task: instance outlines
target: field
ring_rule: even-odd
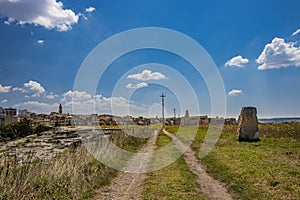
[[[230,125],[224,126],[222,134],[215,147],[207,156],[202,159],[202,162],[206,164],[208,173],[225,183],[233,195],[235,199],[300,199],[300,123],[281,123],[279,124],[259,124],[261,141],[252,143],[238,142],[235,133],[237,126]],[[198,153],[207,130],[207,127],[201,125],[191,147]],[[176,132],[176,127],[166,127],[169,132]],[[188,136],[190,127],[182,127]]]
[[[175,199],[173,200],[182,199],[205,199],[197,190],[198,186],[196,182],[196,176],[190,172],[188,166],[185,161],[182,155],[177,161],[168,166],[156,171],[147,174],[148,178],[146,180],[144,184],[143,195],[143,199]],[[157,146],[156,151],[161,148],[170,143],[171,139],[167,136],[161,133],[160,133],[157,140]],[[149,168],[156,164],[166,158],[161,154],[157,156],[154,156],[150,163]],[[172,152],[164,152],[170,154],[176,154],[178,150],[173,143],[172,148],[168,149]]]
[[[0,199],[88,199],[96,195],[96,190],[101,187],[110,183],[111,179],[117,175],[117,171],[106,166],[96,159],[82,146],[75,150],[75,151],[71,149],[50,161],[35,160],[31,163],[27,163],[23,164],[17,163],[15,159],[10,157],[5,158],[5,162],[0,165]],[[134,137],[123,134],[114,135],[110,138],[114,143],[129,151],[137,152],[142,145],[148,140]]]

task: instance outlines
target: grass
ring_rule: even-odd
[[[115,170],[108,168],[92,157],[84,148],[80,148],[76,153],[69,152],[56,158],[53,162],[47,163],[40,161],[34,161],[30,164],[20,165],[14,160],[7,160],[0,168],[0,199],[87,199],[95,194],[95,188],[108,184],[110,182],[111,178],[115,176],[116,172]]]
[[[7,157],[4,163],[0,164],[0,199],[88,199],[92,197],[96,194],[96,190],[100,187],[109,184],[112,178],[117,175],[117,171],[106,166],[96,159],[83,146],[74,151],[67,151],[49,162],[41,160],[34,160],[29,163],[21,165],[14,159]],[[141,138],[136,138],[123,133],[110,136],[110,139],[114,141],[119,146],[129,151],[136,152],[148,140]]]
[[[206,156],[201,161],[206,164],[208,173],[212,174],[216,178],[222,180],[228,187],[235,199],[300,199],[300,136],[300,128],[299,123],[282,123],[278,124],[259,124],[261,142],[252,143],[238,142],[235,133],[237,126],[228,125],[224,126],[222,134],[213,150]],[[204,137],[207,131],[207,127],[200,127],[191,148],[195,149],[197,156]],[[189,134],[187,127],[186,134]]]
[[[148,177],[145,181],[143,191],[142,190],[143,199],[178,199],[204,199],[204,197],[195,189],[199,186],[196,182],[196,176],[190,172],[188,167],[182,155],[179,159],[166,167],[156,171],[148,173]],[[174,144],[172,144],[172,148],[169,149],[170,152],[164,152],[167,153],[153,156],[153,159],[151,160],[149,168],[153,167],[155,165],[163,160],[167,154],[172,154],[176,154],[178,150]],[[171,142],[170,138],[160,133],[157,140],[157,145],[156,152],[163,147]]]

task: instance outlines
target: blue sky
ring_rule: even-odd
[[[28,0],[11,1],[7,0],[0,0],[0,107],[14,107],[40,113],[49,113],[57,110],[59,103],[63,104],[65,112],[73,113],[72,106],[77,106],[83,108],[76,113],[112,113],[122,115],[131,115],[160,116],[160,95],[163,91],[166,95],[166,116],[173,116],[173,108],[177,108],[177,115],[183,115],[187,108],[192,115],[212,115],[210,93],[203,77],[194,70],[190,64],[178,56],[171,53],[155,49],[147,49],[131,52],[115,60],[107,69],[100,80],[95,95],[83,90],[79,91],[74,90],[74,82],[80,66],[91,51],[101,42],[114,35],[127,30],[144,27],[160,27],[174,30],[183,33],[198,42],[204,48],[214,61],[223,80],[226,94],[227,116],[237,117],[242,106],[256,106],[260,117],[299,116],[300,84],[300,24],[299,1],[180,1],[123,1],[53,0],[44,1]],[[197,99],[196,103],[191,99],[194,93]],[[180,96],[186,100],[180,100]]]

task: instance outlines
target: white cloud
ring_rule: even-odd
[[[95,8],[90,6],[91,7],[86,8],[85,12],[91,13],[95,11],[96,9]]]
[[[33,93],[32,97],[40,97],[40,95],[45,93],[45,90],[43,86],[39,83],[35,81],[30,80],[28,83],[24,83],[24,86],[22,88],[16,87],[15,87],[11,90],[16,91],[18,91],[24,93],[30,93],[34,92]]]
[[[141,73],[133,74],[127,76],[128,79],[133,79],[145,81],[148,80],[158,80],[165,79],[166,77],[165,75],[159,72],[153,72],[153,74],[151,70],[143,70]]]
[[[292,33],[292,36],[294,36],[298,34],[299,32],[300,34],[300,29],[296,30],[296,31]]]
[[[8,102],[8,101],[9,100],[5,99],[0,102],[3,104],[4,104]]]
[[[45,41],[43,40],[37,40],[37,43],[43,45]]]
[[[273,69],[278,69],[284,67],[292,67],[290,66],[300,67],[300,47],[296,47],[295,44],[297,43],[289,42],[285,42],[284,39],[280,38],[274,38],[271,43],[267,44],[266,45],[260,55],[256,60],[257,63],[261,65],[258,66],[258,70]]]
[[[245,67],[243,66],[249,62],[250,61],[246,58],[241,57],[243,56],[237,55],[239,56],[236,56],[232,58],[225,63],[225,66],[238,67]]]
[[[14,91],[26,92],[25,89],[17,87],[15,87],[11,90]]]
[[[51,93],[44,96],[45,98],[49,99],[53,99],[59,96],[57,95],[52,92]]]
[[[27,109],[31,112],[40,113],[44,113],[57,112],[59,104],[57,103],[52,103],[54,104],[47,103],[36,101],[26,101],[28,102],[24,102],[17,104],[16,104],[12,106],[18,109]]]
[[[59,1],[53,0],[38,0],[40,1],[34,0],[0,0],[0,14],[8,17],[8,20],[4,22],[8,24],[15,22],[20,25],[28,24],[32,24],[42,26],[48,29],[56,29],[59,31],[67,31],[71,29],[73,25],[78,23],[79,15],[77,15],[70,9],[63,9],[63,3]]]
[[[10,90],[12,86],[2,86],[0,83],[0,93],[8,93]]]
[[[126,85],[126,88],[132,89],[136,89],[146,87],[148,86],[148,84],[144,82],[136,84],[134,84],[130,83]]]
[[[233,90],[229,91],[227,95],[230,96],[237,96],[243,94],[243,91],[242,90],[232,89]]]
[[[65,93],[64,93],[62,98],[60,102],[63,106],[66,113],[67,112],[76,114],[80,114],[103,113],[112,113],[116,115],[126,115],[129,109],[133,109],[136,110],[141,109],[122,97],[104,97],[101,95],[94,95],[94,96],[86,92],[82,91],[69,91]]]
[[[92,95],[84,91],[73,91],[69,90],[69,91],[63,94],[63,101],[67,101],[66,102],[73,100],[74,101],[84,101],[88,100],[92,98]]]
[[[45,90],[41,84],[35,81],[30,80],[28,83],[24,83],[24,86],[25,90],[29,90],[35,92],[32,96],[34,97],[38,97],[42,94],[45,93]]]

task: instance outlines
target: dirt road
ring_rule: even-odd
[[[194,152],[190,147],[188,147],[172,134],[164,130],[163,131],[167,136],[171,137],[179,149],[180,150],[187,149],[184,154],[184,158],[190,169],[192,173],[193,173],[198,176],[197,181],[200,186],[200,190],[204,195],[207,198],[213,200],[231,200],[232,198],[231,196],[223,185],[218,181],[214,179],[206,173],[205,168],[201,162],[195,157]]]
[[[155,147],[156,139],[157,139],[158,131],[155,131],[153,135],[149,139],[147,144],[143,146],[139,153],[132,157],[128,165],[121,171],[117,177],[113,179],[111,185],[100,189],[99,194],[95,199],[100,200],[136,200],[141,199],[141,193],[143,185],[144,180],[146,177],[147,166],[152,156],[152,153]],[[138,171],[141,173],[130,173]]]

